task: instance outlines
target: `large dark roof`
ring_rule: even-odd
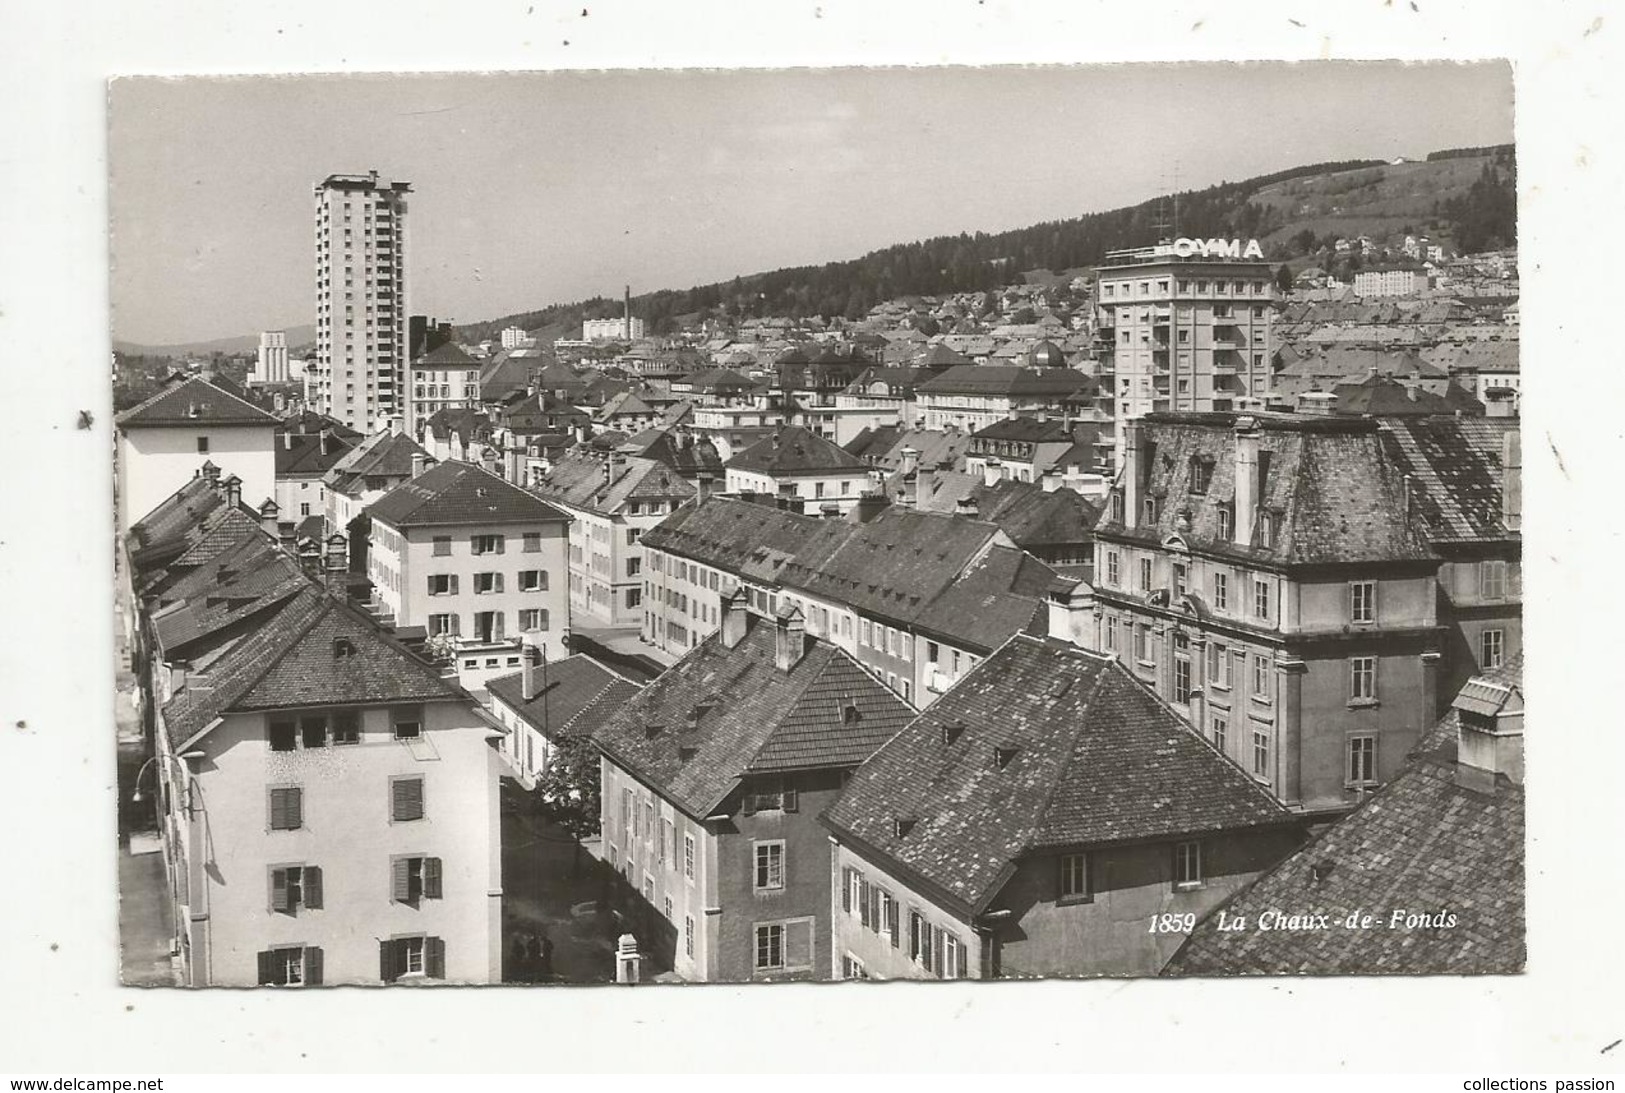
[[[661,501],[680,503],[694,495],[696,489],[672,467],[652,459],[616,454],[602,456],[576,449],[553,463],[545,475],[533,485],[533,490],[540,497],[607,514],[619,513],[628,502]]]
[[[410,476],[413,468],[413,456],[420,454],[433,461],[424,448],[409,436],[382,430],[364,439],[336,462],[323,480],[329,488],[342,493],[352,493],[369,478],[404,478]]]
[[[389,491],[368,508],[369,516],[397,528],[452,525],[533,524],[543,522],[568,522],[569,516],[527,491],[474,464],[450,460],[433,467]]]
[[[1059,422],[1023,417],[1002,419],[977,431],[972,435],[979,439],[1019,441],[1033,443],[1071,443],[1073,438],[1067,429]]]
[[[277,549],[271,539],[256,528],[242,532],[235,543],[206,562],[191,566],[149,602],[150,620],[164,659],[175,659],[187,646],[218,633],[278,603],[305,587],[308,581],[292,558]]]
[[[834,443],[800,426],[785,426],[741,451],[727,462],[726,468],[751,471],[771,475],[826,473],[850,470],[860,472],[867,468],[863,462]]]
[[[275,457],[275,474],[277,478],[310,476],[321,477],[334,467],[352,448],[353,441],[341,438],[335,434],[324,436],[319,432],[304,433],[279,430],[276,436]]]
[[[481,368],[481,363],[473,358],[454,342],[447,342],[412,361],[412,368]]]
[[[805,653],[788,673],[775,666],[776,621],[747,618],[747,633],[737,646],[729,650],[715,633],[630,700],[594,734],[594,740],[609,757],[693,817],[705,818],[723,803],[745,773],[855,767],[909,720],[914,711],[838,647],[805,637]],[[694,749],[685,760],[682,749]],[[698,721],[690,721],[699,706]]]
[[[122,428],[177,426],[274,426],[279,422],[276,417],[200,377],[192,377],[170,387],[118,415],[115,422]]]
[[[538,691],[529,701],[523,697],[523,672],[490,679],[485,689],[550,739],[555,741],[565,737],[588,737],[641,688],[638,684],[618,675],[585,655],[576,655],[535,669]]]
[[[1326,914],[1334,924],[1359,909],[1378,919],[1373,929],[1304,931],[1218,931],[1214,916],[1202,921],[1165,970],[1166,975],[1513,974],[1525,964],[1525,830],[1523,786],[1498,777],[1492,793],[1458,784],[1455,758],[1460,715],[1453,710],[1429,735],[1413,763],[1356,810],[1221,907],[1230,917],[1246,916],[1253,925],[1269,909]],[[1388,915],[1398,910],[1455,915],[1455,924],[1447,928],[1388,928]],[[1495,678],[1503,682],[1518,674],[1515,665]]]
[[[1373,374],[1361,381],[1337,384],[1333,390],[1336,413],[1382,416],[1417,416],[1464,413],[1479,417],[1485,414],[1485,407],[1469,393],[1453,383],[1447,386],[1445,395],[1434,394],[1420,388],[1411,389],[1402,383],[1386,376]]]
[[[1384,450],[1400,474],[1410,475],[1415,486],[1412,495],[1413,511],[1431,542],[1521,539],[1521,530],[1507,528],[1503,518],[1503,494],[1506,478],[1502,450],[1510,434],[1519,430],[1516,420],[1480,418],[1416,418],[1396,417],[1383,420]]]
[[[1095,534],[1128,535],[1159,543],[1176,534],[1192,547],[1283,565],[1426,560],[1434,557],[1405,518],[1403,475],[1385,455],[1376,424],[1364,419],[1256,414],[1260,454],[1268,453],[1268,476],[1259,497],[1260,510],[1276,513],[1281,527],[1274,546],[1237,547],[1218,537],[1219,508],[1235,503],[1237,414],[1151,415],[1143,419],[1144,436],[1152,450],[1148,495],[1161,498],[1155,523],[1126,528],[1105,508]],[[1190,482],[1194,463],[1206,463],[1212,471],[1205,494],[1191,493]]]
[[[900,866],[900,872],[922,877],[972,910],[985,910],[1014,871],[1017,859],[1035,851],[1192,836],[1291,822],[1290,815],[1236,765],[1213,749],[1115,660],[1060,643],[1019,634],[989,657],[861,766],[825,820],[831,828]],[[1001,767],[994,752],[1014,748],[1016,753]],[[915,821],[906,834],[899,834],[898,819]]]

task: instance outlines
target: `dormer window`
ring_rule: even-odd
[[[1117,523],[1123,522],[1124,516],[1124,499],[1121,491],[1113,491],[1110,495],[1109,504],[1110,521]]]
[[[909,817],[898,817],[895,821],[894,831],[897,838],[906,838],[914,828],[917,822],[915,818]]]
[[[997,769],[1002,770],[1007,768],[1021,750],[1015,745],[1007,745],[994,747],[994,759]]]
[[[338,637],[333,640],[332,649],[334,659],[342,659],[352,657],[355,653],[355,647],[352,641],[346,637]]]
[[[1230,505],[1221,505],[1217,510],[1218,537],[1222,540],[1228,541],[1233,537],[1234,514],[1233,509]]]
[[[1144,498],[1143,511],[1143,518],[1145,523],[1154,523],[1157,518],[1157,502],[1155,498],[1151,497]]]
[[[964,730],[964,723],[956,719],[945,723],[942,727],[943,744],[951,746],[955,743]]]

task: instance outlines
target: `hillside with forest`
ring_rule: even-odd
[[[657,334],[712,317],[735,320],[758,316],[859,318],[879,302],[901,296],[989,290],[1017,280],[1023,270],[1062,270],[1097,265],[1109,250],[1152,244],[1176,223],[1178,236],[1259,238],[1270,261],[1308,264],[1337,238],[1367,235],[1382,243],[1421,233],[1461,253],[1516,245],[1515,167],[1512,146],[1438,151],[1423,161],[1349,161],[1314,164],[1145,201],[1140,204],[998,233],[965,233],[890,246],[854,259],[757,273],[681,290],[664,290],[633,297],[634,312]],[[582,319],[619,316],[620,300],[600,297],[460,326],[457,335],[468,342],[490,338],[511,325],[548,334],[575,329]]]

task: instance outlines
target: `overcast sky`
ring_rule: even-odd
[[[450,76],[373,76],[116,81],[109,96],[115,336],[145,345],[203,340],[313,322],[312,185],[329,174],[369,171],[411,182],[408,284],[410,310],[464,323],[599,294],[681,287],[789,265],[854,257],[874,248],[945,233],[998,230],[1139,202],[1177,185],[1184,190],[1321,160],[1422,156],[1436,149],[1512,141],[1511,69],[1505,63],[1417,65],[1361,63]]]

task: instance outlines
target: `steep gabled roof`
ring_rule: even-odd
[[[1401,474],[1410,476],[1418,488],[1412,492],[1412,510],[1431,542],[1512,540],[1521,538],[1521,529],[1508,529],[1503,519],[1503,496],[1506,480],[1502,449],[1509,434],[1518,431],[1518,422],[1507,419],[1472,418],[1419,418],[1392,417],[1383,420],[1382,437],[1386,454]]]
[[[1093,381],[1083,374],[1063,368],[1047,368],[1039,370],[1013,366],[973,365],[959,365],[948,369],[938,376],[920,385],[918,390],[921,394],[944,395],[968,394],[1016,396],[1068,396],[1093,386]]]
[[[976,912],[994,900],[1022,856],[1044,850],[1195,836],[1292,822],[1292,816],[1232,762],[1218,753],[1114,660],[1062,643],[1019,634],[973,669],[957,685],[877,751],[857,772],[825,820],[831,828],[934,885]],[[899,819],[915,821],[900,834]]]
[[[276,417],[200,377],[192,377],[170,387],[118,415],[115,423],[121,428],[180,426],[274,426],[279,422]]]
[[[423,447],[410,437],[387,430],[382,430],[364,439],[334,465],[324,478],[324,483],[328,488],[344,493],[356,492],[355,487],[371,477],[402,478],[410,476],[413,468],[413,456],[420,454],[432,459]]]
[[[523,672],[489,679],[485,689],[549,739],[556,741],[566,737],[590,737],[621,705],[639,692],[641,685],[622,677],[587,656],[578,654],[536,669],[539,690],[529,701],[523,697]]]
[[[372,518],[399,529],[432,526],[526,524],[545,522],[566,522],[571,518],[535,495],[472,463],[450,461],[437,465],[388,491],[367,509]]]
[[[787,475],[841,472],[849,470],[860,473],[866,469],[865,464],[834,443],[801,426],[784,426],[738,453],[727,462],[726,467],[770,475]]]
[[[573,451],[553,463],[545,475],[532,486],[534,493],[540,497],[607,514],[618,513],[628,502],[657,500],[678,503],[695,495],[695,489],[670,466],[652,459],[623,456],[603,457],[584,451]]]
[[[856,766],[912,716],[912,709],[836,646],[806,638],[806,652],[788,673],[775,664],[776,623],[752,616],[740,644],[729,650],[715,633],[630,700],[592,738],[609,757],[691,816],[704,819],[723,803],[746,773]]]

